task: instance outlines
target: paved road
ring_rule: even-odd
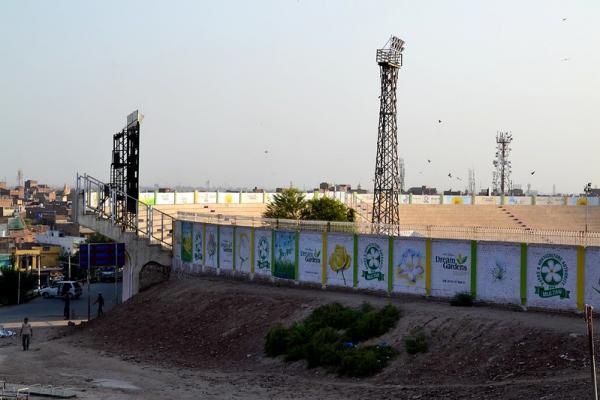
[[[24,317],[28,317],[32,322],[37,321],[44,321],[63,320],[64,303],[62,299],[52,298],[46,299],[39,297],[23,304],[17,305],[0,307],[0,325],[10,323],[21,322]],[[98,293],[102,293],[105,300],[105,311],[111,309],[115,303],[115,287],[114,283],[93,283],[90,288],[92,319],[96,316],[97,306],[92,305]],[[71,309],[75,311],[74,319],[87,319],[88,302],[87,300],[88,288],[84,284],[82,297],[76,300],[71,300]],[[121,302],[121,282],[117,283],[118,302]]]

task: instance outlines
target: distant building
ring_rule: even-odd
[[[69,236],[57,230],[49,230],[48,232],[40,233],[35,235],[37,243],[44,243],[51,244],[56,246],[60,246],[63,252],[66,253],[74,254],[78,248],[81,243],[85,242],[85,238],[78,236]]]
[[[436,195],[437,193],[437,189],[435,188],[429,188],[425,186],[420,186],[422,187],[415,187],[409,188],[407,192],[410,194],[417,195]]]

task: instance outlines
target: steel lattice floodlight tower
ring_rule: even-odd
[[[513,138],[511,133],[507,132],[499,132],[496,136],[496,152],[493,164],[496,169],[496,173],[494,183],[494,189],[496,194],[505,195],[508,187],[509,192],[512,186],[510,177],[512,170],[511,162],[508,158],[511,152],[511,145]]]
[[[115,219],[124,226],[131,227],[136,227],[137,217],[138,212],[137,207],[137,203],[139,195],[139,146],[140,124],[143,117],[137,110],[127,116],[127,124],[125,128],[113,136],[113,147],[111,169],[111,188],[115,190]]]
[[[396,107],[396,90],[398,71],[402,64],[402,52],[404,48],[404,41],[392,36],[384,48],[376,50],[376,60],[380,68],[381,86],[379,124],[374,185],[374,198],[372,223],[381,225],[377,229],[378,233],[399,234],[399,229],[400,181],[398,151]]]

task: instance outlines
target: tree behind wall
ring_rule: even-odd
[[[288,188],[290,189],[285,189],[280,193],[275,194],[272,201],[267,206],[266,210],[263,215],[266,218],[289,219],[300,219],[302,210],[305,206],[306,202],[304,193],[295,188]]]
[[[356,214],[355,210],[346,206],[344,203],[336,199],[325,197],[320,198],[314,198],[306,202],[305,206],[301,213],[301,219],[306,220],[334,221],[343,222],[354,222]]]

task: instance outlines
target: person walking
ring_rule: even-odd
[[[98,304],[97,314],[97,318],[98,317],[105,315],[103,313],[104,299],[101,293],[99,293],[97,298],[94,304]]]
[[[28,351],[29,349],[30,342],[32,337],[32,328],[28,321],[28,318],[26,317],[23,322],[21,327],[20,334],[22,341],[23,351]]]

